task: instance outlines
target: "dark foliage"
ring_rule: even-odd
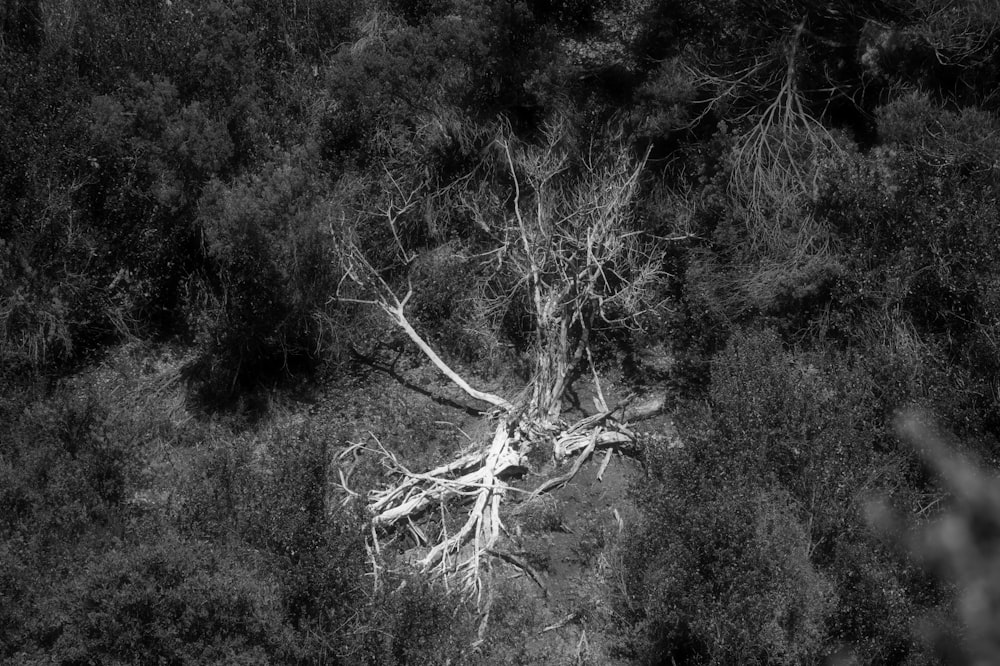
[[[848,359],[832,360],[784,351],[776,335],[740,332],[713,364],[711,396],[703,413],[684,427],[686,448],[681,452],[651,448],[648,475],[638,490],[644,518],[635,528],[625,557],[638,615],[650,641],[644,649],[650,661],[684,657],[694,663],[804,663],[831,655],[842,645],[851,646],[863,660],[874,663],[916,663],[923,651],[910,635],[910,625],[920,614],[944,602],[940,591],[903,553],[872,536],[862,518],[866,500],[884,492],[903,508],[910,505],[920,488],[910,456],[884,441],[888,437],[866,372]]]
[[[685,449],[667,449],[651,440],[625,556],[627,598],[620,602],[631,656],[654,663],[799,664],[843,657],[878,664],[953,662],[995,650],[988,630],[950,607],[952,592],[900,546],[900,530],[875,533],[862,517],[876,495],[920,524],[931,518],[947,494],[887,425],[900,407],[919,403],[992,469],[1000,435],[998,210],[1000,18],[996,3],[913,0],[664,2],[417,0],[351,3],[343,0],[9,0],[0,5],[0,461],[0,659],[14,663],[454,663],[492,659],[503,641],[490,635],[479,654],[466,651],[476,631],[466,605],[426,582],[387,578],[373,591],[362,517],[330,500],[334,441],[307,428],[264,435],[231,432],[211,420],[213,408],[266,404],[266,391],[324,368],[334,377],[344,349],[404,348],[384,319],[335,300],[345,264],[338,238],[355,237],[390,285],[415,288],[408,312],[433,345],[451,357],[497,370],[529,347],[531,328],[516,295],[498,313],[488,292],[521,293],[491,274],[497,243],[474,210],[510,211],[505,171],[491,150],[500,125],[530,143],[554,116],[566,118],[580,154],[600,155],[609,134],[647,155],[637,213],[643,230],[670,239],[661,294],[667,304],[636,331],[609,328],[593,341],[604,362],[643,339],[669,342],[675,363],[654,377],[676,389]],[[73,383],[73,373],[122,341],[167,340],[187,346],[189,403],[205,421],[197,427],[138,419],[116,389]],[[965,589],[990,584],[990,487],[966,469],[970,495],[943,474],[960,501],[918,550]],[[387,437],[410,463],[436,460],[451,442],[428,414],[384,416]],[[163,433],[191,459],[170,501],[148,500],[152,433]],[[519,638],[513,601],[497,599],[498,630]],[[384,212],[413,194],[391,231]]]
[[[275,165],[250,178],[240,179],[227,186],[215,180],[201,198],[198,221],[220,294],[216,312],[199,313],[207,317],[202,333],[207,339],[206,352],[197,369],[204,397],[228,398],[249,387],[316,364],[334,345],[322,316],[337,282],[331,239],[324,229],[333,210],[319,195],[319,181],[301,169],[290,165]]]

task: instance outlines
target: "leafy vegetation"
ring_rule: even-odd
[[[368,426],[282,419],[292,401],[342,387],[336,410],[372,427],[413,468],[437,463],[460,448],[434,413],[358,406],[342,395],[363,391],[386,356],[389,375],[414,357],[392,321],[347,299],[376,285],[401,295],[413,287],[412,322],[432,346],[466,371],[520,382],[545,373],[532,352],[547,344],[561,353],[549,363],[626,372],[623,381],[667,391],[681,441],[650,433],[642,447],[643,471],[620,539],[600,533],[581,560],[605,563],[604,553],[618,552],[607,621],[618,623],[620,659],[638,664],[973,663],[995,657],[996,637],[985,596],[996,587],[994,475],[1000,434],[1000,13],[993,2],[755,0],[10,0],[0,9],[0,659],[14,663],[518,663],[530,654],[504,650],[545,628],[519,629],[519,621],[549,622],[519,603],[516,589],[498,595],[486,635],[475,608],[441,585],[393,572],[396,553],[376,551],[365,514],[340,491],[347,464],[338,457]],[[647,347],[667,350],[672,363],[662,372],[628,367]],[[355,463],[350,487],[366,490],[379,484],[378,471]],[[896,414],[917,407],[926,425],[897,428]],[[595,248],[605,253],[602,274],[584,274]]]

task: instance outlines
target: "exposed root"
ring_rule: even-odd
[[[500,503],[510,487],[498,477],[509,466],[520,466],[521,456],[511,448],[507,424],[501,420],[482,467],[477,472],[477,488],[474,492],[475,501],[466,521],[459,531],[445,538],[432,548],[419,564],[425,572],[433,571],[437,566],[443,575],[450,575],[476,595],[479,602],[482,598],[482,583],[480,569],[484,554],[495,546],[503,527],[499,514]],[[471,547],[467,553],[463,553],[463,549],[471,541]]]
[[[576,456],[569,473],[548,480],[529,493],[529,499],[564,485],[571,480],[598,448],[612,447],[633,441],[633,433],[611,418],[611,410],[584,418],[563,430],[554,425],[523,420],[517,423],[500,418],[490,445],[461,455],[452,462],[424,472],[411,471],[375,437],[372,445],[353,444],[341,454],[341,460],[356,459],[361,450],[381,455],[383,464],[400,480],[392,486],[370,491],[368,508],[372,515],[373,555],[378,549],[376,528],[389,529],[396,527],[408,530],[418,545],[430,547],[415,564],[425,573],[439,576],[475,597],[481,608],[488,588],[483,575],[489,555],[499,557],[521,568],[545,589],[538,575],[523,563],[496,548],[504,529],[500,514],[500,504],[510,492],[527,492],[513,487],[504,479],[526,472],[524,456],[533,445],[551,445],[556,459]],[[443,515],[439,536],[430,538],[417,523],[436,507],[443,511],[446,504],[453,501],[471,505],[465,520],[457,530],[449,533]],[[359,495],[347,486],[348,473],[340,472],[341,484],[351,498]]]
[[[584,462],[588,459],[595,449],[597,441],[601,433],[601,429],[599,425],[592,432],[582,453],[575,462],[569,473],[556,478],[550,479],[540,485],[531,495],[529,499],[533,498],[540,494],[562,486],[571,480],[577,473]]]

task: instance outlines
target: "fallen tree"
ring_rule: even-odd
[[[345,459],[362,451],[376,453],[392,473],[393,485],[372,491],[366,499],[377,541],[377,530],[406,529],[427,549],[418,566],[462,586],[483,603],[484,572],[504,530],[499,508],[506,497],[515,491],[535,495],[567,482],[595,451],[633,441],[633,434],[606,404],[591,357],[591,334],[599,327],[633,326],[639,316],[658,306],[655,295],[661,276],[662,250],[658,242],[634,228],[632,206],[644,160],[636,159],[620,146],[603,159],[581,159],[572,153],[563,123],[554,123],[539,145],[527,145],[514,138],[509,130],[497,133],[491,155],[494,187],[508,189],[506,199],[496,196],[465,199],[465,206],[478,228],[488,230],[496,245],[491,251],[493,311],[500,313],[513,302],[529,302],[534,336],[532,348],[534,371],[529,383],[516,397],[507,398],[476,389],[442,359],[413,326],[405,311],[413,290],[400,297],[366,256],[348,224],[340,227],[344,279],[338,297],[342,302],[371,305],[382,310],[441,372],[474,399],[490,406],[484,411],[495,423],[491,440],[475,444],[450,463],[427,471],[411,470],[380,442],[355,444],[342,453]],[[513,488],[508,479],[525,471],[529,452],[545,447],[556,461],[577,458],[569,473],[547,481],[531,492]],[[589,365],[594,377],[596,413],[570,425],[560,418],[564,394],[572,377]],[[444,519],[433,536],[425,534],[426,518],[450,502],[463,502],[468,514],[458,529],[449,533]],[[398,243],[396,205],[380,208]],[[342,476],[343,487],[352,497],[356,495]]]

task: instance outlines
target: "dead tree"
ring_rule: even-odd
[[[497,311],[517,297],[530,303],[534,332],[534,372],[529,385],[514,398],[506,398],[473,388],[439,356],[407,319],[406,307],[413,290],[400,297],[365,256],[345,224],[340,241],[345,279],[340,300],[379,307],[447,377],[472,397],[489,405],[489,414],[496,424],[491,441],[476,444],[449,464],[423,472],[412,470],[379,443],[354,445],[345,452],[345,457],[366,449],[379,455],[396,479],[392,485],[373,491],[367,499],[374,528],[406,528],[429,547],[419,564],[425,572],[435,572],[463,586],[482,602],[484,565],[503,533],[500,504],[513,489],[506,479],[526,468],[526,455],[534,447],[547,446],[556,460],[578,456],[570,473],[543,483],[535,492],[543,492],[566,482],[593,451],[633,440],[628,427],[614,418],[605,402],[595,373],[597,413],[570,425],[560,419],[563,397],[572,373],[590,360],[590,336],[596,326],[628,326],[644,311],[655,306],[656,287],[661,278],[662,248],[633,225],[632,208],[644,159],[635,160],[623,146],[602,158],[579,159],[565,144],[566,127],[558,121],[549,126],[541,145],[527,145],[503,130],[494,141],[494,180],[509,189],[505,203],[500,196],[479,197],[493,204],[465,203],[476,224],[497,241],[490,259],[509,280],[494,298]],[[465,502],[468,517],[457,531],[428,537],[420,526],[421,518],[446,502]],[[396,239],[394,212],[402,206],[381,206],[381,213]]]

